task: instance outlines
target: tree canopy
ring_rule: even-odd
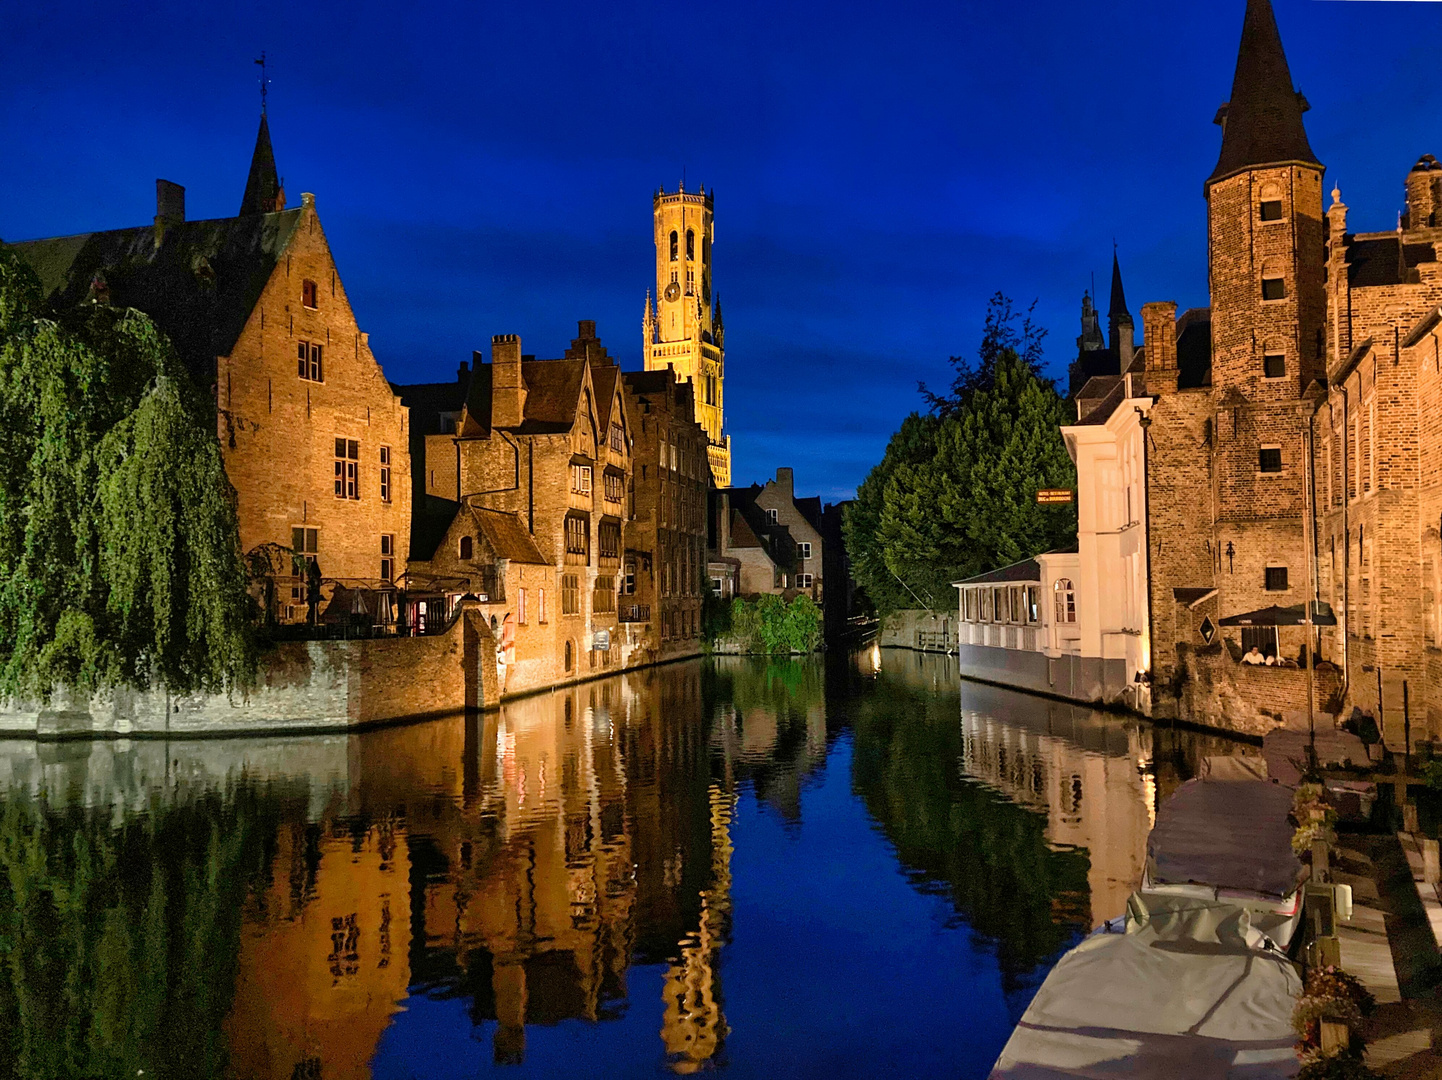
[[[956,602],[949,582],[1002,566],[1072,542],[1076,528],[1075,506],[1037,505],[1038,489],[1075,487],[1075,470],[1058,429],[1071,420],[1064,400],[1040,371],[1040,344],[1045,332],[1014,311],[1010,300],[999,293],[992,298],[976,363],[953,356],[955,375],[949,394],[937,395],[920,386],[931,411],[909,415],[891,440],[882,461],[868,474],[845,518],[845,539],[857,581],[881,612],[918,607],[949,608]]]
[[[57,316],[45,310],[35,275],[12,253],[0,246],[0,692],[43,697],[62,686],[84,691],[126,685],[144,687],[158,681],[174,691],[215,690],[252,678],[255,662],[246,574],[240,551],[234,489],[226,478],[211,406],[198,394],[168,341],[145,314],[91,302]]]

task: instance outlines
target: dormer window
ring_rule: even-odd
[[[1267,301],[1273,301],[1285,299],[1286,295],[1285,282],[1283,278],[1279,277],[1263,277],[1261,283],[1262,300]]]
[[[302,302],[304,307],[315,310],[318,306],[317,301],[317,287],[315,282],[310,280],[303,280],[302,285]]]
[[[1265,200],[1259,203],[1259,212],[1260,220],[1264,222],[1281,221],[1283,216],[1282,204],[1281,200]]]

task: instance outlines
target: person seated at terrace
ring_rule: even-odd
[[[1255,644],[1244,655],[1241,662],[1255,665],[1259,665],[1271,662],[1269,658],[1265,658]]]

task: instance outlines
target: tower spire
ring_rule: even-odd
[[[266,113],[262,110],[257,137],[241,206],[238,212],[238,216],[260,213],[268,213],[284,208],[284,194],[277,172]]]
[[[1230,101],[1220,107],[1215,121],[1224,129],[1219,161],[1208,182],[1214,182],[1251,167],[1292,162],[1320,166],[1307,138],[1301,114],[1310,106],[1294,88],[1270,0],[1247,0],[1245,15]]]
[[[1109,317],[1125,316],[1127,320],[1131,320],[1130,314],[1127,308],[1117,252],[1114,242],[1114,252],[1110,292]]]

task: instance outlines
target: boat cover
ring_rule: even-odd
[[[1220,890],[1244,892],[1283,899],[1295,891],[1303,877],[1303,867],[1290,848],[1294,829],[1288,820],[1293,792],[1277,784],[1258,780],[1192,780],[1185,783],[1161,806],[1147,843],[1147,877],[1149,885],[1200,884]]]
[[[1127,934],[1095,934],[1062,957],[1033,999],[990,1074],[992,1080],[1112,1080],[1123,1077],[1135,1080],[1288,1080],[1299,1070],[1290,1015],[1303,986],[1296,966],[1283,955],[1269,948],[1249,923],[1246,909],[1224,903],[1198,901],[1191,911],[1171,908],[1130,920]]]

